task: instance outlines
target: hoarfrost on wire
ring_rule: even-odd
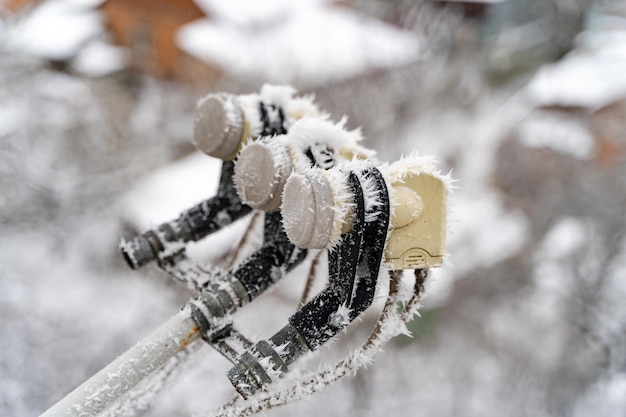
[[[418,303],[409,303],[414,296],[414,291],[408,288],[401,289],[407,284],[401,279],[397,281],[400,289],[390,299],[385,308],[379,321],[379,325],[368,341],[363,347],[352,352],[344,359],[334,365],[324,365],[317,370],[302,373],[292,372],[291,378],[287,377],[280,380],[286,388],[276,388],[269,392],[259,392],[248,399],[245,403],[240,405],[237,401],[232,401],[210,415],[212,417],[224,417],[237,416],[242,417],[253,414],[305,398],[325,388],[340,379],[354,373],[360,368],[365,367],[372,363],[374,355],[379,352],[383,345],[396,336],[409,333],[405,323],[415,314]],[[401,312],[397,307],[397,302],[409,308]]]
[[[619,354],[623,349],[624,239],[616,239],[619,255],[607,261],[606,279],[601,284],[600,302],[578,300],[591,276],[578,281],[574,272],[598,266],[584,259],[598,253],[597,244],[620,226],[572,211],[573,205],[556,205],[548,211],[558,213],[555,222],[546,227],[546,246],[554,250],[541,265],[515,263],[544,253],[532,247],[531,225],[546,214],[526,215],[515,202],[516,195],[494,188],[492,172],[504,136],[520,117],[510,105],[501,105],[506,91],[485,88],[477,106],[442,110],[438,100],[418,108],[419,113],[392,142],[386,133],[379,142],[386,158],[417,146],[454,165],[464,189],[456,199],[457,212],[451,244],[457,270],[438,270],[436,282],[447,288],[429,288],[428,307],[439,307],[458,321],[437,316],[437,335],[431,339],[432,349],[415,343],[414,349],[393,349],[393,354],[379,358],[383,363],[355,385],[336,386],[336,392],[310,404],[284,411],[288,414],[359,413],[366,415],[406,411],[407,407],[425,415],[447,415],[462,407],[470,414],[497,415],[512,408],[540,413],[562,407],[543,398],[564,398],[575,417],[597,414],[611,417],[623,410],[624,379]],[[3,319],[1,330],[7,345],[2,366],[3,415],[34,415],[87,376],[85,372],[134,342],[138,331],[148,331],[179,306],[180,299],[157,281],[115,267],[113,248],[119,238],[117,214],[72,198],[77,183],[115,200],[110,188],[101,188],[101,177],[88,176],[83,183],[74,179],[79,170],[67,174],[77,158],[63,160],[59,138],[72,120],[68,105],[77,106],[91,127],[79,144],[92,143],[108,150],[96,137],[115,137],[92,115],[99,105],[84,88],[73,88],[67,75],[46,71],[33,78],[19,70],[28,83],[13,83],[21,77],[3,75],[0,133],[12,147],[2,149],[2,173],[9,172],[8,185],[3,183],[3,219],[7,219],[2,241]],[[148,412],[152,415],[190,412],[218,402],[230,392],[219,357],[207,348],[203,355],[208,363],[197,361],[188,371],[195,379],[181,381]],[[524,350],[536,340],[560,340],[558,332],[534,332],[534,324],[551,324],[550,330],[567,330],[574,320],[579,324],[592,324],[593,333],[582,333],[585,342],[592,342],[592,350],[582,351],[572,342],[564,348],[565,362],[546,362],[541,349]],[[174,207],[175,191],[160,189],[163,198],[138,210],[144,217],[128,223],[149,222],[142,230],[160,222],[149,218],[158,207]],[[155,117],[137,117],[135,135],[152,128],[158,115],[159,94],[141,93],[149,104],[142,113]],[[584,373],[586,380],[571,372],[583,358],[595,355],[596,349],[606,349],[608,367],[588,366],[603,375]],[[281,297],[258,300],[260,310],[288,315],[294,308]],[[72,206],[71,220],[55,217],[34,195],[44,189],[47,202],[52,199],[62,213]],[[254,323],[265,336],[275,330],[258,314],[244,312],[243,323]],[[556,306],[576,312],[576,307],[586,307],[588,316],[570,316],[561,324]],[[402,90],[388,95],[397,110],[404,96],[415,85],[401,82]],[[570,95],[587,93],[589,85],[579,81],[563,83]],[[210,245],[210,252],[217,255],[233,241],[229,238]],[[430,62],[418,71],[427,75],[444,67]],[[583,178],[599,189],[610,186],[592,175]],[[597,382],[583,386],[583,392],[569,390],[568,380],[582,386],[592,378]],[[580,327],[563,337],[570,342],[580,341]],[[593,201],[608,214],[612,206],[599,197]],[[13,223],[25,220],[36,227],[18,230]],[[494,330],[489,319],[491,314],[504,318]],[[537,362],[549,364],[539,370],[519,365]],[[350,96],[350,102],[363,108],[372,104]],[[205,197],[207,185],[199,184],[198,200]],[[546,155],[565,152],[546,145]],[[297,291],[288,292],[288,301],[297,303]],[[489,348],[478,343],[474,335],[481,334]],[[480,282],[490,276],[499,278],[481,287]],[[528,178],[518,177],[518,184],[530,187]],[[130,207],[120,202],[127,222]],[[618,88],[604,93],[613,101]],[[88,325],[77,322],[88,311]],[[3,56],[3,67],[16,57]],[[139,183],[136,175],[122,185]],[[190,172],[187,178],[209,179]],[[41,112],[34,119],[30,104]],[[506,296],[509,289],[516,290],[516,298]],[[185,201],[171,214],[189,206]],[[579,247],[580,230],[587,233]],[[354,403],[368,408],[353,411]],[[395,112],[388,118],[396,121],[400,112]],[[468,97],[456,97],[467,106]],[[515,160],[521,159],[529,141]],[[150,162],[142,150],[141,161]],[[501,401],[502,393],[514,394]],[[583,65],[595,65],[591,58]],[[615,71],[606,80],[619,76]],[[31,123],[42,127],[38,132]]]

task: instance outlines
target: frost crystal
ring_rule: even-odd
[[[320,117],[313,117],[308,115],[294,122],[290,129],[288,137],[290,145],[298,149],[302,153],[310,146],[316,144],[326,147],[332,150],[337,154],[341,153],[341,150],[352,150],[358,148],[358,142],[362,140],[362,136],[360,130],[349,131],[345,129],[345,118],[338,123],[335,123],[329,120],[327,115]]]
[[[378,216],[383,205],[381,201],[380,191],[377,187],[375,178],[369,175],[365,176],[359,175],[360,182],[363,192],[365,215],[365,222],[373,222]]]
[[[431,156],[421,155],[416,150],[407,156],[404,156],[392,164],[385,164],[380,170],[388,181],[388,183],[393,183],[402,182],[402,176],[407,172],[426,173],[441,178],[446,188],[449,192],[454,190],[456,180],[453,179],[451,173],[443,174],[437,167],[437,160]]]
[[[283,108],[288,119],[288,124],[292,125],[296,120],[301,118],[305,115],[319,116],[320,112],[314,101],[314,97],[311,95],[300,97],[294,96],[296,91],[293,87],[284,85],[280,86],[268,84],[264,84],[261,88],[260,92],[260,96],[263,101]]]
[[[286,272],[286,268],[283,266],[280,267],[274,266],[271,267],[270,275],[270,279],[274,282],[278,282],[284,276]]]
[[[232,223],[232,220],[230,216],[227,211],[228,210],[223,210],[219,212],[218,213],[216,217],[216,224],[221,227],[223,227]]]
[[[277,391],[262,391],[258,392],[244,403],[240,404],[237,399],[230,401],[210,416],[214,417],[222,417],[235,416],[244,417],[261,412],[305,398],[326,387],[340,379],[356,372],[359,368],[368,366],[372,363],[374,355],[381,350],[383,345],[396,336],[409,333],[405,324],[412,318],[419,305],[422,283],[416,279],[414,288],[407,287],[400,274],[392,271],[391,276],[394,290],[390,290],[385,306],[380,314],[377,324],[366,343],[343,360],[333,365],[327,365],[316,371],[312,371],[299,375],[293,371],[286,375],[284,379],[291,378],[287,387]],[[338,309],[343,314],[349,314],[348,308]],[[397,308],[398,304],[404,305],[402,309]]]
[[[192,354],[202,346],[200,343],[194,343],[191,347],[180,352],[175,356],[159,370],[149,376],[127,393],[117,402],[108,409],[105,413],[101,414],[102,417],[129,417],[137,415],[148,409],[157,398],[157,395],[174,380],[181,370],[183,365]]]
[[[274,178],[275,183],[288,177],[292,170],[293,166],[297,164],[298,156],[289,149],[288,142],[288,135],[277,135],[279,136],[268,138],[263,138],[259,141],[264,144],[269,151],[271,155],[274,166],[275,173]],[[245,149],[245,146],[242,151]]]
[[[252,137],[257,137],[262,133],[263,127],[259,107],[260,102],[282,108],[286,117],[287,125],[291,126],[295,121],[301,118],[305,115],[320,115],[319,110],[313,101],[313,96],[298,97],[294,97],[296,90],[289,86],[279,86],[267,84],[263,85],[259,94],[250,94],[237,96],[249,128],[248,135]]]
[[[347,171],[343,171],[338,167],[332,170],[323,172],[327,180],[332,191],[334,205],[332,207],[334,214],[333,226],[329,241],[329,246],[331,249],[337,246],[346,223],[349,222],[349,216],[354,210],[355,206],[354,201],[354,197],[348,186],[348,176]]]
[[[353,311],[344,304],[343,304],[331,315],[329,324],[336,328],[342,328],[346,326],[350,323],[350,317]]]

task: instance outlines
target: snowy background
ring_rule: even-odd
[[[118,241],[167,220],[215,191],[218,162],[195,151],[190,142],[194,103],[209,91],[254,92],[264,81],[291,83],[302,92],[315,93],[317,102],[337,119],[347,113],[351,129],[362,125],[367,146],[377,150],[380,159],[392,161],[415,150],[436,156],[444,172],[452,169],[458,188],[452,201],[449,243],[450,265],[433,272],[420,318],[410,324],[415,337],[394,339],[367,369],[304,401],[267,413],[271,416],[379,416],[384,414],[428,416],[623,416],[626,409],[626,114],[626,9],[621,2],[534,0],[495,2],[479,17],[457,3],[372,0],[330,10],[313,2],[296,2],[274,16],[266,11],[283,3],[277,0],[253,17],[224,8],[224,2],[216,2],[217,23],[195,22],[179,34],[182,48],[218,57],[233,70],[213,85],[201,89],[125,71],[124,52],[104,38],[92,1],[51,0],[13,15],[0,4],[0,356],[0,416],[37,416],[184,306],[190,294],[153,266],[130,271],[117,252]],[[225,374],[231,365],[208,346],[200,346],[158,396],[145,416],[204,416],[234,394]],[[281,327],[296,306],[306,268],[301,268],[237,315],[241,330],[265,338]],[[238,45],[253,37],[261,52],[246,48],[246,61],[233,60],[232,50],[197,49],[197,40],[214,32]],[[374,325],[371,313],[342,339],[313,358],[324,362],[357,345]],[[192,250],[220,265],[240,228],[229,228]],[[232,28],[260,25],[259,19],[276,21],[275,40]],[[264,41],[276,46],[277,55],[268,54]]]

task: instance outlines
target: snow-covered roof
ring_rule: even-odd
[[[502,3],[509,0],[433,0],[436,2],[461,3],[474,3],[487,4],[491,4]]]
[[[329,0],[269,0],[261,2],[250,0],[194,0],[209,17],[186,24],[177,35],[179,47],[191,55],[237,76],[249,76],[275,83],[295,83],[301,86],[309,86],[325,82],[349,78],[372,69],[403,65],[418,59],[419,43],[414,35],[395,28],[378,20],[362,16],[349,9],[329,6]],[[46,0],[6,31],[9,47],[44,59],[66,61],[74,59],[73,65],[79,72],[97,76],[119,69],[125,65],[123,52],[106,46],[102,41],[105,32],[97,6],[105,0]]]
[[[287,0],[266,0],[262,1],[254,0],[193,0],[207,15],[216,20],[242,26],[255,27],[274,22],[284,18],[291,13],[292,10],[303,7],[306,3],[311,4],[317,4],[324,3],[328,0],[301,0],[297,1]]]
[[[272,3],[290,3],[281,7],[277,5],[273,10],[275,19],[261,27],[256,24],[246,26],[243,19],[229,15],[224,11],[224,18],[200,19],[183,26],[176,37],[180,48],[195,57],[239,76],[253,76],[275,83],[295,83],[307,85],[352,77],[369,69],[401,65],[417,60],[420,45],[415,36],[390,26],[380,21],[362,16],[350,10],[327,6],[318,1],[292,2],[273,0]],[[208,3],[217,4],[222,0],[202,0]]]
[[[102,0],[50,0],[41,4],[17,22],[14,27],[7,31],[7,39],[9,47],[23,52],[46,59],[55,60],[66,60],[76,55],[85,44],[103,32],[103,26],[99,14],[94,8]]]
[[[580,39],[580,46],[560,61],[540,69],[528,85],[527,90],[531,98],[539,106],[557,106],[580,107],[592,110],[601,108],[626,98],[626,19],[622,19],[622,27],[613,26],[609,29],[599,29],[589,30],[583,33]]]
[[[112,45],[102,40],[96,39],[83,48],[72,61],[72,68],[76,71],[82,74],[93,77],[98,77],[113,73],[122,70],[127,67],[130,60],[130,54],[125,48]]]

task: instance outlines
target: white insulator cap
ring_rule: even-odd
[[[321,249],[328,246],[333,234],[335,216],[333,190],[329,181],[323,171],[314,169],[303,173],[293,173],[289,178],[284,188],[282,209],[281,209],[285,231],[291,242],[300,247]]]
[[[263,142],[254,142],[245,147],[240,153],[235,166],[234,181],[236,189],[241,201],[256,209],[267,211],[278,211],[281,205],[283,189],[293,168],[293,164],[287,147],[277,143],[270,144]]]
[[[211,156],[226,160],[233,160],[243,139],[245,121],[243,112],[236,96],[227,94],[211,94],[199,101],[194,116],[194,142],[198,149]]]

